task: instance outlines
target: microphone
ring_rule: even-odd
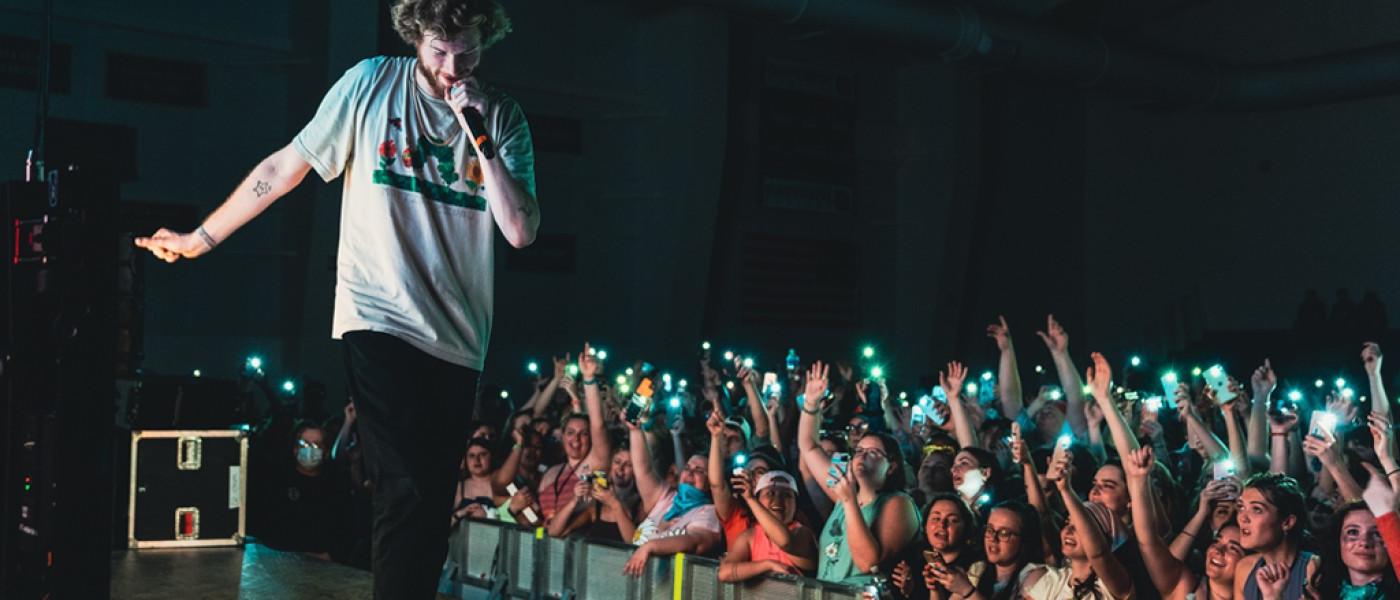
[[[469,135],[475,134],[475,141],[483,156],[487,160],[494,159],[496,155],[493,142],[488,135],[483,115],[476,109],[472,107],[465,107],[461,113],[466,122],[464,125],[467,129]]]

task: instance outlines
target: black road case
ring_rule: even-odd
[[[242,430],[164,430],[162,431],[132,431],[128,529],[128,548],[204,547],[241,545],[245,536],[248,445],[247,432]]]

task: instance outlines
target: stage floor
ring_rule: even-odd
[[[256,600],[289,599],[372,599],[372,576],[369,572],[296,553],[281,552],[250,542],[243,548],[170,549],[129,550],[113,552],[111,600],[159,600],[182,598]],[[438,595],[440,600],[451,600],[446,596]]]

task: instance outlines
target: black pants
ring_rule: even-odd
[[[465,450],[480,372],[439,360],[388,334],[359,331],[343,335],[350,390],[357,410],[357,422],[367,474],[374,484],[373,503],[372,561],[376,600],[403,599],[433,599],[445,556],[458,465]]]

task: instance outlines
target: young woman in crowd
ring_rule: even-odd
[[[755,479],[749,472],[736,477],[735,485],[740,497],[756,520],[758,527],[747,529],[732,542],[719,568],[719,580],[725,582],[744,581],[768,573],[796,575],[812,574],[815,570],[818,556],[817,541],[813,532],[796,521],[798,492],[796,481],[789,473],[771,470]]]
[[[797,438],[802,460],[810,472],[820,478],[824,473],[827,479],[824,491],[835,505],[821,531],[818,579],[851,585],[865,585],[872,581],[876,572],[886,572],[916,535],[919,521],[917,508],[905,490],[903,459],[897,440],[887,434],[877,433],[864,436],[854,448],[849,463],[833,465],[831,458],[818,443],[818,415],[828,387],[828,367],[817,360],[807,374]]]

